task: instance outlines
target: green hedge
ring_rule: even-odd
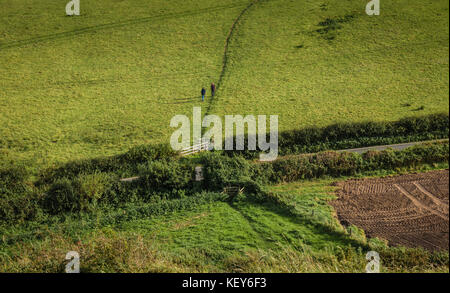
[[[325,152],[309,155],[290,156],[271,163],[265,163],[257,165],[261,169],[260,173],[265,174],[271,183],[298,181],[296,180],[318,178],[324,176],[340,177],[341,176],[350,176],[369,171],[380,170],[394,170],[398,168],[403,168],[412,167],[424,164],[430,164],[448,162],[449,158],[449,144],[446,142],[419,145],[400,151],[389,150],[381,151],[372,151],[362,154],[343,152]]]
[[[279,156],[294,154],[309,153],[314,153],[329,150],[338,150],[371,146],[423,141],[441,139],[445,139],[449,137],[449,114],[441,113],[443,114],[435,114],[419,117],[411,117],[392,122],[376,122],[342,123],[334,124],[323,128],[315,127],[311,127],[298,130],[285,131],[279,133]],[[259,151],[224,151],[229,156],[242,156],[246,158],[257,158]]]
[[[29,174],[23,166],[19,166],[13,165],[13,166],[0,168],[0,221],[3,220],[18,222],[33,218],[39,209],[37,196],[31,184],[27,182]]]
[[[194,188],[193,180],[194,172],[194,167],[189,164],[184,164],[178,161],[155,161],[140,166],[137,173],[139,179],[133,182],[126,184],[129,193],[130,190],[139,195],[140,200],[150,201],[154,197],[165,199],[171,199],[182,198],[186,196],[191,195],[197,192]]]
[[[119,208],[127,204],[168,204],[173,200],[183,200],[190,201],[202,191],[222,192],[224,187],[229,186],[245,187],[246,194],[255,195],[262,194],[263,186],[272,183],[286,182],[330,176],[336,177],[353,175],[374,170],[394,170],[398,168],[407,168],[425,164],[449,162],[449,142],[419,145],[402,151],[371,151],[364,154],[331,151],[308,155],[289,156],[273,162],[254,163],[241,157],[231,158],[216,152],[204,153],[194,160],[166,160],[152,161],[138,165],[138,174],[141,178],[133,182],[120,182],[117,174],[98,171],[78,174],[74,177],[58,178],[51,183],[36,187],[26,182],[27,176],[18,168],[0,172],[0,221],[12,222],[26,220],[32,218],[42,210],[49,214],[63,214],[69,212],[94,211],[98,206]],[[204,182],[194,182],[194,166],[200,163],[204,168]]]
[[[160,144],[162,145],[148,146],[141,146],[130,149],[128,152],[116,156],[82,160],[70,162],[60,166],[49,168],[41,172],[37,184],[47,184],[61,178],[66,178],[75,177],[81,174],[91,174],[97,172],[112,172],[123,175],[135,173],[138,166],[141,164],[154,161],[165,160],[172,160],[178,157],[178,153],[172,150],[171,146],[166,144]]]
[[[261,185],[270,183],[289,182],[304,179],[311,179],[326,176],[338,177],[343,176],[350,176],[369,171],[380,170],[390,171],[400,168],[408,168],[426,164],[449,162],[449,142],[437,142],[419,145],[400,151],[390,149],[383,151],[370,151],[364,154],[330,151],[313,154],[294,155],[281,158],[273,162],[257,163],[252,163],[240,157],[233,158],[214,153],[205,154],[200,158],[205,170],[205,188],[216,190],[232,183],[251,181]]]
[[[333,150],[400,143],[448,138],[449,134],[449,114],[434,114],[429,116],[405,118],[394,122],[371,122],[334,124],[324,128],[312,127],[299,130],[286,131],[279,134],[279,156],[306,153],[314,153],[327,150]],[[75,161],[60,166],[49,168],[40,173],[37,185],[50,183],[59,179],[76,177],[80,174],[89,174],[97,172],[111,172],[123,177],[136,175],[141,165],[149,162],[163,160],[175,160],[179,155],[168,145],[157,145],[136,147],[125,153],[117,156]],[[241,156],[248,159],[258,158],[259,151],[224,151],[226,155],[230,157]]]
[[[343,149],[363,147],[367,146],[399,143],[437,139],[448,138],[449,134],[449,118],[448,114],[434,114],[428,116],[404,118],[398,121],[390,122],[378,122],[344,123],[336,124],[323,128],[311,128],[283,133],[280,138],[279,146],[284,154],[306,152],[307,153],[333,149]]]
[[[157,202],[143,203],[144,202],[128,203],[120,207],[106,206],[98,213],[81,213],[80,216],[85,222],[89,222],[93,225],[99,225],[103,226],[123,223],[124,221],[137,220],[144,218],[157,216],[179,211],[194,210],[196,207],[207,204],[220,201],[225,201],[228,197],[222,193],[202,192],[189,197],[179,199],[167,200],[161,200]]]
[[[237,182],[245,182],[254,179],[253,172],[253,164],[241,157],[232,158],[220,155],[219,153],[206,153],[201,156],[199,161],[203,168],[204,177],[203,186],[204,189],[215,190],[223,190],[224,187],[234,184]]]

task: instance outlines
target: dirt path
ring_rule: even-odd
[[[342,150],[337,150],[340,152],[350,152],[359,153],[361,154],[371,150],[374,151],[380,151],[385,150],[389,148],[396,150],[402,150],[413,146],[430,142],[441,142],[448,141],[448,139],[442,139],[444,140],[439,140],[420,142],[414,142],[398,144],[387,145],[358,148]]]
[[[362,154],[368,151],[381,151],[389,149],[399,150],[403,150],[407,148],[415,146],[430,143],[447,142],[450,140],[448,139],[442,139],[438,140],[425,141],[417,142],[413,142],[398,144],[386,145],[378,146],[374,146],[358,148],[351,149],[335,150],[331,149],[327,151],[343,152],[347,152],[356,153]],[[312,155],[316,153],[304,153],[302,154],[297,154],[282,156],[280,156],[276,159],[279,160],[298,156],[308,155]]]
[[[449,170],[444,170],[418,174],[413,174],[382,178],[356,179],[338,183],[339,189],[337,193],[338,199],[330,203],[335,207],[339,219],[343,225],[355,225],[364,229],[369,237],[377,237],[388,240],[393,245],[400,245],[410,247],[423,247],[429,250],[449,250],[449,207],[448,203],[449,195]]]

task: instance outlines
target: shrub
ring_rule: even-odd
[[[169,145],[157,145],[153,146],[141,146],[130,149],[129,151],[123,154],[115,156],[75,161],[70,162],[58,167],[53,167],[45,170],[39,175],[40,179],[37,183],[38,185],[50,183],[58,179],[65,178],[74,178],[81,174],[90,174],[98,172],[113,172],[118,174],[122,174],[136,172],[136,168],[139,164],[161,160],[170,160],[176,157],[178,154],[172,150]]]
[[[75,183],[76,188],[79,195],[79,204],[81,210],[86,210],[90,209],[95,206],[99,203],[106,200],[105,196],[108,190],[109,191],[112,185],[110,177],[105,173],[97,172],[93,174],[83,174],[78,177]]]
[[[252,164],[241,157],[229,158],[231,157],[222,156],[217,153],[210,153],[202,156],[200,161],[204,168],[204,187],[211,190],[222,190],[227,185],[238,182],[244,182],[252,179]]]
[[[57,214],[70,211],[79,211],[80,207],[79,196],[76,189],[71,180],[64,178],[60,179],[53,183],[48,191],[44,196],[42,204],[44,208],[48,213],[53,214]]]
[[[30,192],[29,193],[23,192],[25,193],[13,193],[0,189],[0,222],[18,223],[26,220],[30,220],[34,218],[39,211],[39,207],[37,203],[36,195]]]
[[[81,174],[73,180],[67,178],[59,179],[51,185],[42,200],[42,207],[48,212],[52,214],[57,214],[65,212],[74,212],[91,210],[100,203],[107,202],[108,198],[107,195],[113,185],[112,178],[106,174],[100,172],[92,174]]]
[[[192,188],[192,179],[194,171],[191,166],[175,161],[170,162],[166,161],[156,161],[140,167],[139,174],[140,179],[133,183],[134,188],[138,188],[141,192],[140,193],[144,195],[153,194],[158,192],[167,194],[169,198],[178,198],[186,194],[184,190],[188,190]]]

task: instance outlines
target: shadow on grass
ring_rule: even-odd
[[[160,101],[157,103],[162,104],[185,104],[192,103],[198,101],[196,102],[201,102],[201,97],[194,97],[190,98],[184,98],[174,99],[167,101],[162,102]]]
[[[337,231],[329,226],[299,214],[293,214],[289,207],[285,207],[271,203],[258,203],[254,201],[245,201],[246,204],[257,204],[258,206],[266,211],[274,213],[280,216],[286,220],[296,225],[299,225],[311,230],[314,235],[326,236],[327,240],[334,243],[337,246],[346,247],[350,246],[354,248],[358,248],[360,247],[364,250],[369,250],[369,246],[357,240],[349,238],[349,236],[342,232]],[[266,239],[271,235],[261,235],[261,230],[260,224],[251,217],[246,211],[239,207],[239,204],[234,203],[230,203],[230,206],[244,217],[254,231]],[[288,237],[284,237],[284,240],[298,250],[302,250],[301,244]]]

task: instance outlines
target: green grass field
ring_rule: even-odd
[[[231,35],[228,50],[224,52],[227,37],[236,19],[252,1],[238,0],[209,1],[201,0],[174,0],[170,2],[157,0],[109,1],[103,0],[81,4],[81,17],[66,17],[64,8],[67,1],[0,0],[0,158],[8,157],[37,166],[47,166],[57,162],[121,153],[136,145],[167,142],[174,129],[169,127],[170,118],[177,114],[191,115],[192,107],[202,105],[204,111],[213,114],[277,114],[280,118],[280,130],[298,129],[308,126],[324,126],[337,122],[394,120],[402,117],[449,111],[448,1],[383,1],[381,17],[369,17],[364,12],[366,1],[310,0],[259,0],[242,14]],[[223,71],[219,92],[215,99],[201,105],[199,94],[202,85],[207,87],[211,81],[218,82]],[[224,71],[224,53],[227,58]]]
[[[324,126],[334,122],[391,120],[420,113],[431,113],[448,110],[448,2],[442,1],[425,2],[421,1],[383,1],[381,16],[369,18],[362,9],[365,1],[264,1],[254,7],[242,23],[231,46],[231,60],[215,111],[223,114],[239,112],[249,113],[276,114],[280,115],[280,126],[282,130],[310,126]],[[328,19],[328,24],[319,25]],[[423,110],[417,111],[423,105]]]
[[[396,121],[401,118],[449,112],[449,3],[445,0],[382,0],[381,16],[370,17],[365,14],[366,0],[113,0],[81,1],[81,16],[67,17],[65,13],[66,0],[0,0],[0,216],[0,272],[63,272],[66,262],[64,256],[70,250],[81,252],[81,272],[365,272],[367,250],[375,249],[383,255],[382,272],[448,272],[448,252],[433,253],[422,250],[390,247],[380,239],[366,239],[364,232],[356,227],[342,227],[328,202],[335,198],[331,182],[347,179],[340,177],[347,168],[360,176],[375,176],[449,168],[445,146],[426,145],[417,152],[389,153],[363,159],[366,166],[381,166],[379,170],[363,173],[362,159],[340,157],[334,153],[321,155],[307,167],[294,169],[295,160],[267,170],[250,167],[257,163],[216,153],[180,159],[165,149],[151,145],[168,142],[174,129],[170,127],[171,117],[180,114],[191,116],[194,106],[201,106],[203,114],[232,115],[279,115],[279,131],[298,130],[335,124],[368,121]],[[188,173],[204,156],[211,155],[213,183],[197,184]],[[230,202],[219,198],[226,184],[249,184],[245,194]],[[409,137],[427,137],[430,122],[409,122]],[[330,145],[359,143],[350,130],[337,126],[338,137]],[[298,182],[271,185],[267,182],[249,182],[258,176],[266,178],[297,178]],[[201,103],[200,90],[213,82],[218,85],[217,95]],[[136,173],[149,177],[136,186],[118,180]],[[318,174],[315,180],[300,180],[310,166]],[[114,158],[104,157],[121,154],[140,144],[146,146]],[[361,143],[369,143],[381,138],[368,135]],[[315,145],[321,144],[313,129],[311,136]],[[298,143],[303,134],[284,141]],[[372,127],[381,130],[384,126],[365,125],[370,132]],[[207,194],[217,196],[207,204]],[[76,210],[77,202],[87,205]]]
[[[82,3],[82,15],[78,17],[65,17],[65,1],[2,1],[0,50],[0,97],[1,149],[14,155],[43,163],[125,152],[131,146],[165,141],[171,131],[169,124],[172,116],[191,113],[193,105],[199,105],[200,87],[216,77],[220,71],[225,38],[231,24],[239,13],[245,1],[217,1],[214,5],[207,1],[175,1],[171,5],[166,1],[122,1],[111,5],[111,1],[97,1],[93,4]]]
[[[4,257],[1,262],[4,266],[0,271],[11,271],[15,266],[23,262],[18,260],[23,257],[34,263],[36,268],[47,265],[46,270],[57,270],[60,263],[55,255],[47,259],[39,257],[39,261],[33,260],[33,250],[67,249],[67,245],[75,244],[79,241],[86,244],[98,237],[105,238],[110,236],[114,239],[122,237],[140,238],[156,251],[165,252],[164,258],[169,261],[161,271],[175,271],[179,269],[190,271],[221,271],[247,269],[240,266],[244,265],[257,255],[274,254],[278,251],[290,252],[299,259],[303,250],[309,254],[328,254],[332,259],[332,252],[339,247],[344,248],[352,243],[352,240],[343,233],[322,233],[321,225],[328,225],[337,229],[338,225],[326,203],[332,196],[327,193],[334,189],[328,186],[330,180],[315,182],[307,182],[303,185],[293,184],[275,187],[275,190],[291,193],[290,199],[300,213],[313,207],[316,213],[315,217],[308,216],[304,217],[290,215],[278,207],[271,205],[257,205],[246,202],[231,204],[221,202],[199,207],[195,210],[188,212],[180,212],[154,218],[126,222],[107,228],[99,227],[93,231],[84,227],[79,221],[69,221],[58,228],[52,227],[52,231],[66,231],[58,233],[43,232],[44,241],[35,239],[23,242],[28,244],[23,250],[13,246],[2,246],[2,255],[8,255],[13,261],[8,261]],[[129,266],[131,261],[115,260],[103,253],[96,256],[97,261],[104,257],[106,262],[123,262],[123,266]],[[308,270],[319,264],[305,263],[307,267],[289,268],[289,270]],[[21,233],[17,231],[11,233],[10,229],[2,232],[7,239]],[[277,261],[278,270],[288,269],[291,264]],[[118,269],[110,264],[103,268],[112,271]],[[139,270],[145,270],[148,264],[144,264]],[[362,270],[365,266],[361,258]],[[344,269],[345,263],[338,266]],[[58,240],[52,242],[51,237]],[[328,269],[332,269],[331,263]],[[24,267],[17,270],[27,269]]]
[[[445,262],[445,254],[434,254],[434,261],[429,261],[422,252],[412,249],[388,249],[383,241],[376,239],[367,240],[363,231],[353,226],[353,232],[341,226],[334,216],[333,210],[327,202],[334,199],[332,183],[346,178],[294,182],[270,187],[273,192],[283,195],[285,206],[272,204],[257,204],[244,200],[232,203],[217,202],[197,207],[193,210],[177,212],[161,216],[121,222],[117,224],[102,225],[98,224],[107,214],[96,214],[88,220],[68,217],[61,221],[52,221],[47,224],[3,227],[0,231],[3,236],[0,243],[0,272],[62,272],[64,268],[64,254],[72,249],[82,254],[81,267],[83,272],[271,272],[321,272],[340,272],[363,273],[366,265],[365,253],[372,248],[383,254],[382,272],[448,272],[448,266]]]

